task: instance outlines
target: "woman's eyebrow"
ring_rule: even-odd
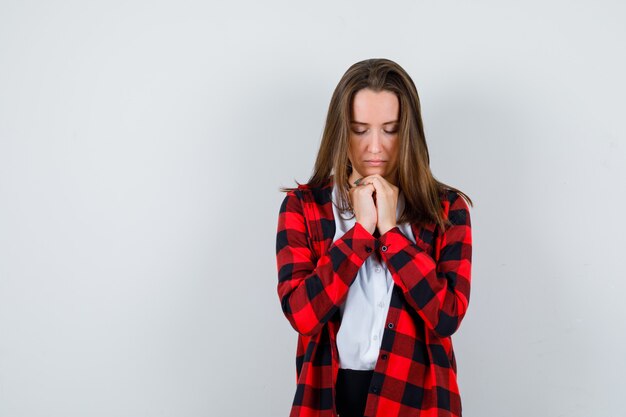
[[[352,121],[349,123],[353,124],[364,125],[368,125],[370,124],[362,122],[356,121]],[[396,123],[399,121],[397,120],[392,120],[394,121],[389,121],[382,124],[385,125],[394,123]]]

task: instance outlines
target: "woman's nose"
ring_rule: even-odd
[[[380,138],[381,133],[376,131],[373,131],[370,137],[370,139],[368,143],[368,151],[373,153],[377,153],[380,152],[381,144],[381,136]]]

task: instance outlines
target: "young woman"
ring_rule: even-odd
[[[473,203],[464,193],[435,179],[431,173],[417,90],[409,75],[395,62],[385,59],[369,59],[352,65],[341,79],[331,99],[324,131],[313,174],[307,183],[281,190],[287,193],[280,208],[276,244],[278,275],[277,289],[284,314],[298,334],[296,354],[296,390],[290,416],[426,417],[461,416],[461,400],[457,383],[457,368],[451,339],[466,313],[469,301],[472,244],[469,207]]]

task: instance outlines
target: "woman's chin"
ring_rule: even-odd
[[[352,174],[356,180],[356,178],[365,177],[377,174],[389,181],[390,179],[390,175],[385,167],[369,166],[371,167],[363,167],[359,170],[355,170],[357,171]]]
[[[371,166],[363,166],[358,172],[364,175],[380,174],[382,175],[386,170],[385,166],[381,165],[379,166],[375,166],[369,165]]]
[[[383,177],[386,177],[387,175],[386,169],[383,167],[368,167],[365,171],[364,176],[374,175],[377,174]]]

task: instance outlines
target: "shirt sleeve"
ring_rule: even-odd
[[[464,199],[456,193],[450,201],[445,200],[449,219],[452,224],[442,234],[439,258],[437,262],[428,254],[406,237],[397,226],[388,231],[380,237],[380,252],[392,275],[394,281],[402,290],[407,302],[423,319],[427,327],[442,337],[450,336],[457,330],[468,308],[470,292],[472,243],[469,209]]]
[[[277,289],[283,312],[294,329],[299,333],[305,335],[315,335],[345,301],[351,284],[354,280],[360,267],[375,249],[376,239],[358,222],[342,236],[333,242],[318,260],[309,245],[308,231],[303,212],[302,201],[294,191],[289,191],[281,204],[278,221],[276,244],[278,279]]]

